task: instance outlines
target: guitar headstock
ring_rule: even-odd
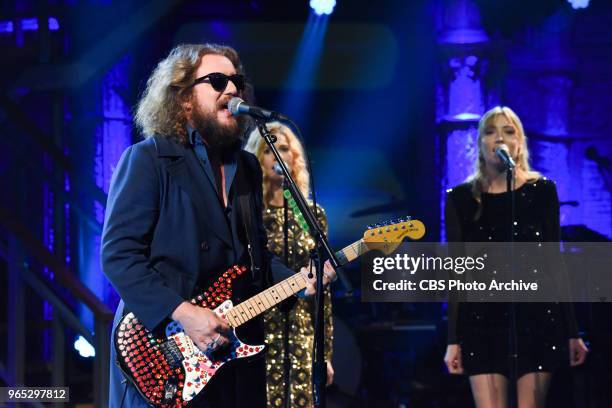
[[[399,219],[387,221],[382,223],[372,225],[368,227],[364,234],[363,240],[369,249],[382,251],[386,254],[392,253],[406,237],[415,240],[421,239],[425,233],[425,226],[421,221],[411,219],[411,217],[405,217]]]

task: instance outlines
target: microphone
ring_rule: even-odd
[[[228,102],[227,107],[231,114],[235,116],[242,114],[245,114],[258,119],[269,120],[280,120],[284,119],[284,116],[276,112],[266,110],[262,108],[246,104],[246,102],[240,98],[234,97]]]
[[[278,162],[275,162],[273,166],[273,169],[276,174],[282,176],[284,176],[284,174],[280,165]],[[292,171],[291,170],[288,165],[285,164],[286,167],[288,171]]]
[[[505,164],[506,168],[511,170],[515,168],[517,166],[516,165],[514,161],[510,155],[508,148],[505,144],[502,144],[495,149],[495,153],[502,161]]]

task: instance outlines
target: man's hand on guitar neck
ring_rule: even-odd
[[[309,267],[302,267],[300,271],[306,279],[306,288],[304,294],[307,296],[313,296],[316,292],[316,270],[312,261]],[[334,282],[337,278],[336,272],[329,260],[324,263],[323,274],[324,272],[323,280],[323,284],[326,288],[330,282]]]
[[[193,305],[187,302],[182,302],[175,310],[172,314],[172,319],[180,323],[187,335],[201,351],[213,350],[223,346],[229,342],[227,335],[232,331],[227,323],[216,315],[212,310]]]

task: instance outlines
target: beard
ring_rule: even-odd
[[[212,151],[211,153],[223,156],[228,153],[236,151],[241,147],[246,127],[246,122],[243,116],[239,116],[228,124],[221,124],[217,118],[215,111],[208,111],[202,108],[194,97],[192,120],[194,127],[205,141],[208,149]],[[217,109],[223,109],[227,102],[218,104]]]

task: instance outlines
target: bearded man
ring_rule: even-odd
[[[231,327],[211,310],[191,304],[188,300],[233,265],[247,265],[249,269],[234,288],[234,304],[239,303],[274,283],[293,274],[266,250],[266,236],[262,221],[262,178],[260,166],[255,156],[240,149],[245,124],[231,115],[226,105],[232,97],[243,96],[246,86],[243,69],[237,52],[229,47],[212,44],[178,45],[156,67],[139,102],[135,119],[146,139],[125,150],[114,172],[109,193],[102,239],[102,262],[104,272],[122,298],[116,313],[114,327],[128,311],[133,313],[148,330],[153,331],[171,319],[180,323],[184,331],[201,350],[221,349],[227,345]],[[261,358],[253,361],[238,360],[222,367],[202,393],[190,403],[189,407],[265,407],[265,363]],[[127,380],[116,363],[115,347],[111,343],[110,407],[149,407],[131,382]],[[238,337],[246,343],[262,344],[264,339],[261,319],[254,319],[238,328]],[[335,279],[335,271],[326,263],[324,283]],[[306,293],[314,293],[314,280],[309,278]]]

